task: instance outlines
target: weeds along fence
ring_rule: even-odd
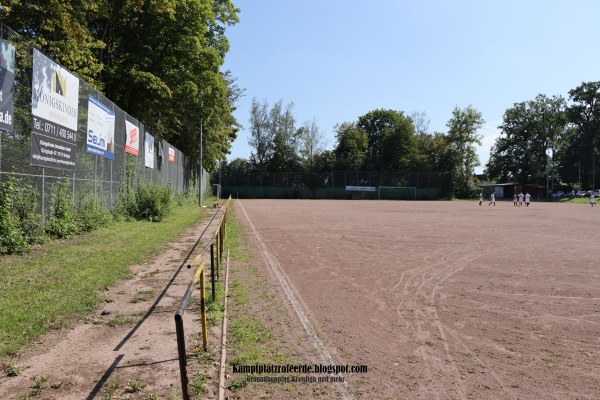
[[[209,255],[212,302],[216,301],[216,280],[219,279],[224,247],[224,243],[228,218],[230,210],[231,200],[230,196],[221,207],[222,213],[218,212],[212,217],[221,216],[218,223],[207,243],[200,252],[188,266],[188,268],[194,268],[194,274],[181,301],[174,318],[175,322],[180,372],[183,399],[186,400],[190,399],[189,379],[187,373],[187,356],[185,338],[184,315],[196,287],[200,284],[201,331],[203,343],[203,350],[208,352],[208,333],[206,313],[206,279],[207,255]],[[213,222],[211,219],[210,226]]]
[[[206,183],[196,181],[195,167],[183,153],[161,138],[152,136],[142,122],[128,114],[90,85],[44,55],[8,27],[0,23],[0,37],[2,45],[2,105],[0,126],[0,184],[12,176],[17,182],[16,186],[29,188],[35,195],[42,217],[49,215],[61,182],[68,186],[74,206],[91,200],[111,211],[116,205],[122,192],[135,189],[140,183],[171,187],[173,193],[181,193],[192,188],[197,191],[198,185],[203,192]],[[60,103],[58,111],[51,108]],[[10,114],[10,124],[6,123]]]

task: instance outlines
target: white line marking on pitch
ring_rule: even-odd
[[[273,272],[280,284],[311,341],[319,353],[326,364],[335,365],[334,361],[321,340],[317,335],[313,327],[289,286],[280,266],[273,256],[269,252],[260,235],[254,226],[238,198],[238,202],[249,224],[251,229],[258,241],[262,251],[266,258]],[[352,398],[347,390],[348,385],[345,380],[342,382],[336,382],[343,398],[349,400]]]

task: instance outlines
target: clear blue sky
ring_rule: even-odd
[[[233,144],[228,160],[240,157],[249,158],[252,149],[248,144],[250,107],[252,98],[272,104],[281,99],[285,105],[293,102],[297,125],[314,118],[327,139],[327,149],[335,146],[334,126],[339,123],[356,121],[358,117],[378,108],[392,109],[408,113],[425,111],[430,121],[429,131],[447,132],[446,124],[455,106],[464,108],[471,104],[482,113],[487,124],[478,132],[484,136],[483,145],[478,152],[482,166],[475,170],[481,172],[497,136],[504,112],[515,103],[534,99],[537,94],[568,96],[568,91],[584,82],[600,80],[600,0],[511,0],[495,1],[473,0],[374,0],[369,2],[362,0],[231,0],[240,10],[240,23],[225,31],[231,46],[224,65],[237,79],[238,86],[246,91],[234,115],[244,127]]]

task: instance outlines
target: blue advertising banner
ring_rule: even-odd
[[[90,153],[99,155],[110,159],[114,159],[114,141],[115,119],[115,113],[110,109],[98,100],[90,95],[88,95],[88,118],[87,141],[86,151]]]
[[[0,128],[12,132],[13,126],[14,98],[13,99],[14,89],[14,78],[15,56],[15,47],[10,43],[0,39],[0,46],[1,50],[0,55]]]

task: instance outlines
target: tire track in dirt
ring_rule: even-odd
[[[447,385],[440,385],[440,375],[447,377],[450,374],[452,382],[458,382],[457,392],[453,394],[465,398],[465,390],[460,379],[460,374],[449,349],[448,340],[436,309],[435,294],[440,282],[462,269],[466,264],[464,256],[448,265],[448,259],[452,259],[459,251],[455,250],[452,254],[443,253],[438,261],[432,261],[433,256],[425,256],[426,266],[414,268],[403,273],[400,282],[393,287],[396,288],[402,286],[401,297],[395,304],[401,304],[396,310],[401,322],[404,317],[401,312],[402,304],[406,303],[412,312],[412,333],[416,347],[414,353],[423,361],[428,383],[424,389],[428,394],[437,398],[446,394]],[[440,355],[431,339],[437,336],[441,340],[444,354]],[[398,291],[394,291],[393,297],[397,297]]]
[[[399,319],[398,324],[402,324],[406,319],[406,314],[402,310],[406,308],[412,311],[412,333],[416,347],[414,354],[423,361],[429,384],[424,388],[429,395],[439,398],[445,398],[448,394],[448,387],[453,388],[455,396],[466,399],[468,390],[463,382],[463,375],[458,367],[451,348],[455,344],[461,347],[468,353],[472,353],[472,349],[461,340],[458,333],[442,322],[438,312],[440,295],[438,296],[441,285],[447,280],[464,269],[482,256],[477,250],[469,251],[458,249],[450,253],[441,254],[438,261],[432,261],[433,255],[424,256],[425,266],[411,269],[403,272],[398,283],[393,288],[392,297],[396,299],[396,313]],[[496,373],[490,373],[492,377],[508,396],[513,397],[506,387],[504,380]],[[438,338],[441,343],[442,351],[436,348],[433,338]],[[477,361],[483,365],[488,365],[481,358],[477,357]]]

